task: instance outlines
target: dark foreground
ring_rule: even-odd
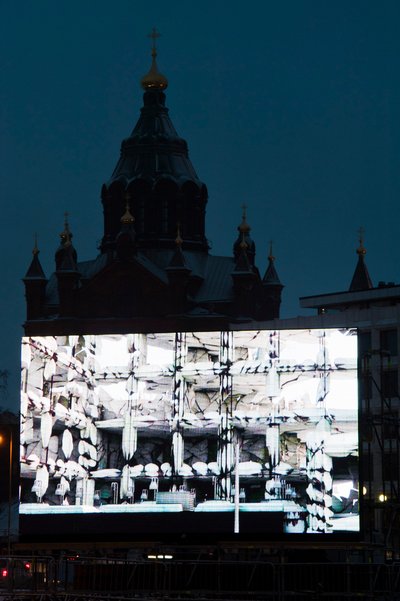
[[[79,552],[67,555],[62,549],[50,555],[40,555],[1,557],[0,592],[0,601],[36,600],[49,601],[60,599],[67,601],[82,600],[125,600],[182,601],[186,599],[196,599],[200,601],[256,601],[264,599],[274,601],[330,599],[328,600],[400,600],[400,567],[398,563],[391,564],[363,562],[352,563],[352,553],[348,551],[346,562],[327,562],[326,552],[318,550],[295,554],[304,561],[291,561],[290,554],[283,555],[273,550],[206,549],[186,551],[185,556],[173,556],[171,550],[153,550],[147,547],[130,553],[136,556],[131,559],[116,556],[108,557],[82,557]]]

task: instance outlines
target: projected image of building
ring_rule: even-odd
[[[257,330],[248,331],[40,337],[23,338],[22,399],[21,513],[29,515],[85,513],[120,514],[166,513],[170,530],[183,529],[177,513],[188,511],[203,515],[203,530],[208,528],[207,514],[221,512],[253,513],[253,522],[261,532],[310,533],[359,531],[358,480],[358,423],[357,334],[355,330]],[[228,526],[240,530],[238,516]]]

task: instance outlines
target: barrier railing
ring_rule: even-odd
[[[75,556],[57,558],[52,556],[34,557],[0,557],[0,601],[8,601],[20,599],[40,599],[44,601],[52,599],[127,599],[136,598],[157,600],[168,596],[169,600],[186,598],[246,600],[267,599],[271,601],[331,599],[371,599],[400,600],[400,564],[344,563],[274,563],[269,561],[215,560],[194,559],[184,560],[169,559],[131,560],[112,558],[82,558]]]

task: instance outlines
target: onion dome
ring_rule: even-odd
[[[72,238],[73,236],[69,228],[68,217],[68,213],[65,213],[64,230],[60,234],[60,245],[55,253],[56,269],[58,271],[77,271],[77,253],[72,243]]]
[[[255,244],[250,235],[251,228],[247,222],[246,209],[246,205],[243,205],[242,220],[241,224],[237,228],[239,233],[238,237],[233,246],[233,252],[236,263],[237,262],[244,249],[249,261],[252,266],[254,265],[255,257]],[[242,245],[245,244],[245,247]]]
[[[359,245],[356,252],[358,256],[358,260],[349,289],[349,291],[359,291],[363,290],[372,289],[373,285],[366,265],[365,260],[366,250],[364,246],[364,242],[363,238],[364,232],[363,228],[360,228],[359,233]]]

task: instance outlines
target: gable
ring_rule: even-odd
[[[115,260],[99,272],[92,278],[83,282],[78,294],[79,315],[83,317],[126,317],[156,315],[162,315],[166,313],[166,303],[167,281],[162,279],[152,271],[146,268],[140,261],[134,259],[130,261],[121,261]]]

